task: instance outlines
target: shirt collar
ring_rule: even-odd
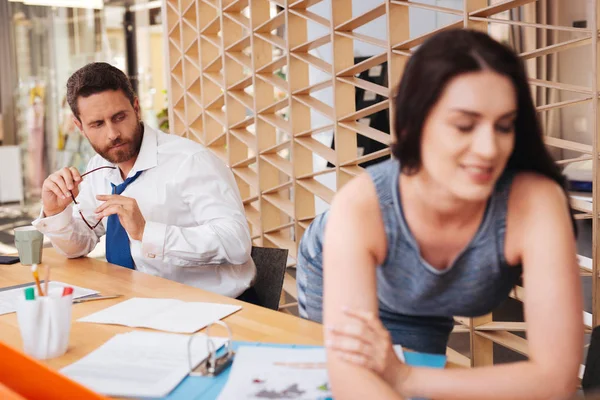
[[[155,130],[144,123],[143,125],[144,129],[143,138],[138,156],[134,165],[128,176],[129,178],[137,173],[137,172],[146,170],[157,166],[157,135]]]
[[[135,163],[127,177],[133,176],[138,172],[147,170],[157,166],[157,134],[155,130],[143,122],[143,128],[144,128],[142,141],[139,153]],[[123,182],[119,169],[117,168],[109,172],[108,177],[109,181],[114,184],[119,184]]]

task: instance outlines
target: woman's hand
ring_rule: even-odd
[[[380,376],[392,386],[398,390],[406,379],[410,368],[398,359],[394,351],[390,335],[377,316],[373,312],[356,311],[344,308],[344,312],[349,321],[339,326],[328,326],[326,336],[326,347],[341,359],[371,370]]]

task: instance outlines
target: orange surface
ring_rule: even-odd
[[[10,389],[6,386],[1,383],[0,384],[0,399],[7,400],[24,400],[25,398]]]
[[[19,400],[23,399],[38,400],[79,399],[106,400],[107,398],[95,393],[35,360],[0,342],[0,399],[7,400]]]

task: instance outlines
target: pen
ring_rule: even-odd
[[[32,268],[32,273],[37,287],[39,296],[44,296],[44,292],[42,291],[42,287],[41,287],[37,265],[38,264],[33,264],[31,270]]]
[[[105,296],[91,297],[86,298],[82,298],[73,300],[73,304],[81,303],[91,301],[102,300],[107,299],[111,299],[115,298],[122,297],[122,295],[109,295]]]

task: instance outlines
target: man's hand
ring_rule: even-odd
[[[120,223],[132,239],[140,241],[142,240],[146,222],[141,212],[135,199],[119,195],[99,195],[95,198],[105,202],[95,210],[97,219],[100,219],[117,213]]]
[[[48,176],[43,183],[41,198],[42,196],[43,209],[45,216],[51,216],[61,213],[73,200],[70,190],[75,198],[79,192],[78,186],[82,181],[82,177],[76,168],[72,167],[66,168],[66,167]]]

